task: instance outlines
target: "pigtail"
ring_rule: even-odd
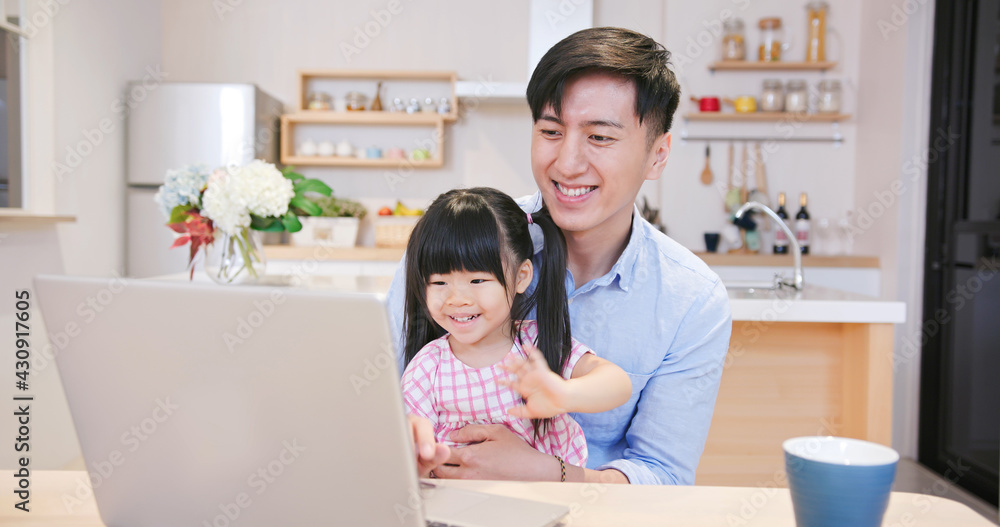
[[[545,358],[550,369],[560,375],[571,354],[572,344],[570,321],[565,284],[567,264],[567,250],[564,236],[561,230],[554,222],[544,204],[540,210],[531,214],[532,222],[541,228],[545,243],[540,253],[541,264],[537,270],[538,280],[533,292],[515,304],[512,315],[515,320],[523,320],[534,309],[538,332],[536,345]],[[532,419],[533,431],[536,439],[548,429],[551,419]],[[520,333],[516,337],[520,342]]]
[[[551,370],[561,375],[564,367],[570,356],[572,344],[570,320],[565,283],[567,264],[567,252],[565,239],[561,230],[554,222],[545,206],[540,210],[532,214],[532,221],[541,228],[544,238],[544,244],[541,255],[538,284],[533,293],[538,333],[537,347],[541,350]]]

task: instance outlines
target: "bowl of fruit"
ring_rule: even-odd
[[[402,202],[398,201],[393,209],[387,206],[381,208],[378,212],[378,216],[375,220],[375,247],[405,248],[410,234],[424,211],[407,207]]]

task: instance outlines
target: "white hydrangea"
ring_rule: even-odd
[[[294,194],[292,181],[284,177],[274,165],[256,159],[246,166],[229,170],[219,169],[210,176],[207,189],[202,197],[202,212],[214,222],[216,227],[228,234],[234,235],[244,228],[249,226],[251,221],[250,213],[263,217],[273,217],[282,216],[287,212],[289,203]]]
[[[294,197],[293,182],[283,176],[279,170],[272,164],[259,160],[255,160],[238,170],[238,176],[243,182],[244,193],[247,197],[249,210],[252,214],[262,217],[282,216],[287,213],[290,200]]]

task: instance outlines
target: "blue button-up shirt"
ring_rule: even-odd
[[[632,396],[626,404],[604,413],[572,413],[584,431],[589,449],[588,469],[614,468],[624,473],[632,484],[693,484],[695,472],[708,433],[732,326],[728,295],[718,276],[698,257],[647,223],[636,210],[633,214],[631,235],[624,251],[608,273],[577,287],[569,270],[566,277],[572,332],[574,337],[626,371],[632,381]],[[402,266],[397,272],[388,296],[390,317],[397,342],[400,338],[403,315],[404,281]],[[534,211],[540,207],[540,195],[517,200],[524,210]],[[542,240],[536,238],[536,267]]]

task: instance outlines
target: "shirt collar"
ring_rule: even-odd
[[[605,286],[616,283],[620,289],[627,292],[629,290],[640,250],[641,240],[646,236],[644,222],[637,206],[633,205],[633,210],[631,230],[627,244],[624,250],[609,272],[594,281],[594,286]]]

